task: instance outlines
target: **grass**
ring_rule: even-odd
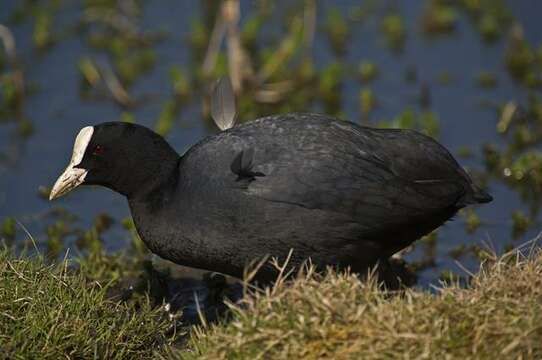
[[[191,351],[178,352],[178,356],[187,359],[297,359],[383,359],[406,358],[494,358],[527,359],[542,358],[542,256],[541,251],[525,259],[516,253],[486,264],[479,273],[472,278],[471,286],[464,288],[457,285],[449,285],[439,290],[437,295],[418,290],[408,290],[398,295],[381,292],[374,281],[362,282],[354,275],[330,273],[323,275],[314,274],[309,270],[287,286],[282,284],[266,291],[256,291],[240,304],[230,306],[234,317],[229,322],[194,331],[189,344]]]
[[[122,301],[113,295],[138,264],[123,257],[92,254],[74,264],[64,261],[52,266],[41,257],[12,256],[8,250],[0,250],[0,349],[4,358],[110,358],[257,359],[278,358],[330,359],[445,358],[542,358],[542,250],[533,250],[527,258],[515,251],[500,258],[489,258],[478,274],[473,276],[467,289],[455,284],[446,285],[434,294],[426,291],[411,289],[393,293],[383,291],[374,279],[360,281],[355,275],[334,273],[316,274],[309,267],[290,282],[280,278],[274,286],[264,290],[246,288],[247,294],[241,302],[229,305],[230,315],[220,323],[192,328],[188,341],[181,346],[172,324],[162,306],[153,306],[147,294]]]
[[[76,271],[66,260],[56,265],[48,265],[42,257],[15,257],[7,250],[0,250],[0,346],[2,358],[17,359],[37,358],[44,359],[75,358],[103,358],[112,359],[135,358],[142,359],[151,358],[169,343],[170,339],[167,334],[171,324],[162,315],[164,310],[152,308],[148,297],[130,303],[112,299],[110,293],[123,274],[118,270],[122,263],[121,258],[93,259],[79,263]],[[103,282],[100,278],[108,279]]]

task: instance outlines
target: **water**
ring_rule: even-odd
[[[32,40],[32,17],[15,26],[8,21],[21,2],[13,0],[2,0],[0,7],[0,22],[10,27],[16,39],[18,55],[23,64],[27,82],[36,87],[35,93],[25,98],[24,112],[34,126],[34,133],[28,138],[18,137],[16,121],[0,122],[0,221],[7,217],[15,217],[33,234],[40,244],[45,243],[45,227],[56,219],[50,210],[61,207],[78,217],[74,226],[87,229],[98,214],[107,213],[117,220],[112,228],[103,235],[106,248],[112,252],[126,247],[131,243],[131,235],[120,226],[119,220],[130,215],[124,197],[108,190],[95,188],[82,188],[52,204],[38,195],[39,186],[50,186],[68,162],[74,138],[80,128],[90,124],[120,119],[123,109],[109,101],[89,101],[80,96],[80,75],[77,64],[82,57],[89,56],[104,60],[105,54],[88,45],[84,36],[72,30],[82,15],[82,5],[78,2],[61,2],[54,16],[54,30],[61,37],[50,50],[40,53],[35,50]],[[330,49],[322,27],[332,6],[347,14],[359,1],[320,2],[318,9],[318,23],[313,52],[316,67],[321,69],[331,62],[338,60],[355,65],[362,59],[369,59],[379,65],[381,75],[371,86],[378,99],[378,106],[370,116],[372,120],[392,118],[407,107],[415,107],[422,83],[430,88],[431,108],[440,118],[440,142],[455,154],[466,145],[475,155],[459,162],[472,169],[484,170],[481,148],[484,143],[494,143],[504,148],[506,140],[495,131],[499,113],[493,108],[481,105],[484,101],[501,104],[510,100],[525,101],[528,91],[510,78],[506,71],[503,59],[506,43],[505,39],[489,45],[482,42],[479,34],[464,14],[460,15],[453,34],[431,38],[421,34],[419,20],[425,1],[393,2],[405,20],[407,37],[403,53],[397,54],[385,47],[378,19],[385,6],[362,23],[351,23],[348,50],[341,60]],[[149,94],[151,100],[131,112],[138,123],[153,127],[165,101],[171,97],[170,67],[177,64],[188,70],[195,68],[194,57],[188,43],[193,21],[201,18],[203,9],[192,1],[146,1],[140,25],[143,30],[160,30],[167,34],[165,39],[153,45],[157,61],[152,71],[140,77],[130,89],[133,98]],[[455,261],[447,253],[461,244],[480,244],[487,241],[500,251],[511,242],[512,212],[519,209],[529,212],[515,192],[499,181],[491,180],[488,187],[495,201],[475,209],[483,223],[473,234],[466,233],[464,216],[440,228],[436,245],[436,265],[420,272],[420,284],[425,285],[436,280],[443,269],[450,269],[462,273]],[[183,107],[166,139],[181,153],[213,131],[202,118],[199,90],[193,94],[193,101]],[[538,47],[542,42],[538,15],[542,13],[542,3],[535,0],[506,2],[516,20],[522,24],[526,40]],[[360,83],[348,72],[342,84],[341,111],[345,118],[355,122],[360,121],[359,100]],[[499,85],[492,89],[481,89],[474,80],[482,69],[496,73]],[[533,237],[541,230],[540,217],[514,245]],[[269,41],[273,34],[281,34],[281,24],[270,22],[261,36]],[[255,2],[242,1],[242,23],[254,12]],[[404,75],[407,68],[416,68],[418,80],[414,83],[405,82]],[[470,269],[476,269],[477,261],[473,256],[464,256],[459,261]],[[425,246],[418,246],[406,258],[412,261],[423,257]],[[282,1],[272,19],[280,20],[288,2]],[[444,84],[439,80],[445,71],[450,76],[450,84]],[[322,109],[316,104],[308,108],[295,109],[301,111]],[[67,236],[67,245],[72,246],[76,236]],[[19,230],[18,241],[22,241],[25,235]]]

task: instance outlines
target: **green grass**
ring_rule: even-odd
[[[356,276],[331,272],[321,276],[308,269],[290,282],[280,278],[274,287],[263,290],[249,289],[242,302],[230,305],[231,313],[227,321],[205,327],[193,327],[188,342],[181,346],[172,324],[162,306],[152,308],[147,291],[126,301],[120,301],[118,295],[124,281],[141,271],[141,264],[127,257],[93,254],[74,263],[62,262],[51,266],[41,257],[15,257],[6,250],[0,250],[0,357],[13,359],[104,358],[263,359],[320,359],[457,358],[542,358],[542,251],[533,252],[528,258],[512,252],[499,259],[489,258],[480,272],[472,278],[468,289],[452,284],[438,290],[436,294],[414,289],[394,293],[381,290],[375,280],[360,281]]]
[[[191,351],[178,352],[178,356],[188,359],[299,359],[361,359],[432,358],[488,359],[493,358],[524,359],[542,358],[542,252],[527,259],[509,255],[484,267],[472,280],[471,286],[467,289],[454,285],[447,286],[434,295],[424,291],[408,290],[400,295],[380,292],[374,281],[361,282],[356,276],[332,273],[322,276],[308,272],[287,286],[282,284],[264,292],[255,292],[241,304],[231,305],[233,319],[226,323],[194,331],[189,344]]]
[[[123,261],[119,258],[96,258],[81,262],[75,272],[66,261],[56,265],[47,265],[43,258],[14,257],[8,250],[0,250],[0,358],[13,359],[106,358],[111,359],[134,358],[142,359],[151,358],[172,340],[166,335],[171,324],[163,316],[163,309],[152,309],[148,298],[144,297],[129,303],[111,299],[111,291],[123,275],[121,268]]]

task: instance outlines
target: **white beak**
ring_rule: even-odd
[[[87,175],[87,170],[74,167],[80,164],[84,156],[87,147],[91,139],[94,130],[92,126],[88,126],[81,129],[75,140],[72,157],[69,164],[65,170],[55,183],[50,193],[49,200],[52,200],[61,196],[67,193],[82,183]]]

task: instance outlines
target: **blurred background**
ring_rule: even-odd
[[[82,188],[51,204],[46,200],[52,184],[69,160],[75,136],[81,127],[105,121],[137,122],[158,131],[181,153],[207,135],[217,132],[208,114],[209,91],[215,79],[229,74],[238,97],[239,118],[243,123],[265,115],[293,111],[325,113],[366,126],[415,128],[437,138],[495,198],[491,204],[461,212],[455,219],[415,244],[404,257],[418,272],[420,285],[424,286],[477,267],[488,245],[500,253],[535,237],[541,231],[542,159],[542,2],[535,0],[419,0],[406,1],[346,0],[341,1],[199,0],[80,0],[0,0],[0,241],[21,248],[29,245],[28,230],[39,247],[51,257],[63,256],[68,247],[72,256],[97,252],[127,251],[144,256],[146,251],[133,229],[126,201],[120,195],[104,189]]]

